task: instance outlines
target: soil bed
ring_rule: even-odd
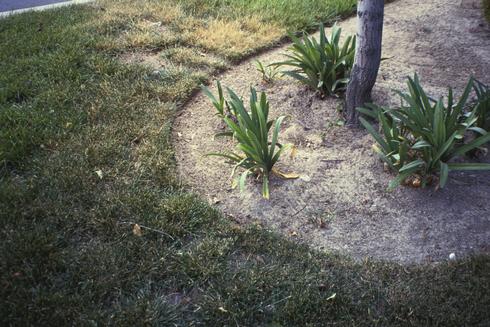
[[[223,85],[232,88],[247,99],[250,85],[267,92],[271,106],[271,118],[281,115],[289,116],[282,129],[281,142],[296,144],[298,151],[294,159],[284,155],[279,164],[281,170],[295,172],[302,176],[296,180],[271,179],[271,200],[261,199],[260,184],[250,180],[246,191],[242,193],[231,187],[230,172],[232,167],[219,158],[203,157],[207,153],[232,148],[232,143],[222,138],[212,139],[222,127],[208,99],[199,93],[180,114],[174,127],[174,139],[178,168],[183,181],[218,207],[232,219],[239,223],[259,222],[302,242],[306,242],[319,249],[339,252],[360,259],[367,257],[404,263],[445,261],[453,251],[458,257],[477,252],[488,252],[490,243],[490,172],[451,173],[445,190],[400,188],[392,192],[386,192],[387,183],[394,177],[383,166],[371,149],[373,142],[364,130],[351,130],[341,126],[341,99],[321,99],[313,92],[287,78],[280,79],[272,85],[263,85],[252,61],[258,59],[267,64],[282,60],[287,46],[269,52],[239,65],[219,77]],[[376,103],[395,104],[400,100],[392,93],[391,89],[405,89],[405,77],[418,71],[424,87],[434,96],[444,95],[451,84],[459,93],[471,74],[489,84],[490,68],[490,32],[475,1],[456,2],[447,0],[424,1],[406,0],[386,5],[383,47],[383,56],[391,59],[383,62],[374,94]],[[344,34],[355,32],[356,20],[350,19],[340,23]],[[490,162],[489,155],[482,160]]]

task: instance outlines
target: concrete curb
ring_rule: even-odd
[[[27,12],[36,11],[40,11],[52,9],[71,5],[82,4],[92,2],[96,0],[71,0],[73,1],[69,1],[58,3],[50,4],[46,5],[20,9],[2,12],[0,12],[0,19],[3,18],[13,15]]]

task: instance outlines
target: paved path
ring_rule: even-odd
[[[70,0],[0,0],[0,12],[10,11],[14,10],[30,8],[34,7],[47,5],[57,3],[66,2]]]

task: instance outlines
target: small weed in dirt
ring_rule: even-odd
[[[277,77],[282,74],[282,73],[277,66],[271,65],[264,65],[261,61],[257,60],[256,59],[255,64],[257,71],[261,74],[261,78],[264,83],[268,84],[272,84]]]
[[[328,228],[328,225],[337,218],[336,214],[337,213],[328,211],[326,212],[322,212],[310,215],[309,218],[309,222],[315,226],[322,229]]]

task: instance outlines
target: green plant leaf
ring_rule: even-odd
[[[490,170],[490,164],[488,163],[449,163],[448,166],[450,170],[469,171],[483,171]]]
[[[415,171],[426,163],[422,160],[421,159],[417,159],[403,166],[399,171],[400,173],[408,171]]]
[[[375,139],[383,148],[383,149],[388,150],[389,148],[388,144],[385,141],[373,127],[370,123],[367,122],[364,118],[360,117],[359,119],[361,123],[366,129]]]
[[[264,174],[263,176],[262,187],[262,194],[265,199],[269,199],[270,198],[269,189],[269,179],[268,175]]]
[[[441,188],[444,188],[447,182],[449,172],[449,168],[447,164],[443,162],[440,162],[440,177],[439,184]]]
[[[481,136],[475,139],[471,142],[456,149],[452,154],[453,156],[462,155],[463,155],[472,150],[488,142],[490,142],[490,132],[486,134]]]

